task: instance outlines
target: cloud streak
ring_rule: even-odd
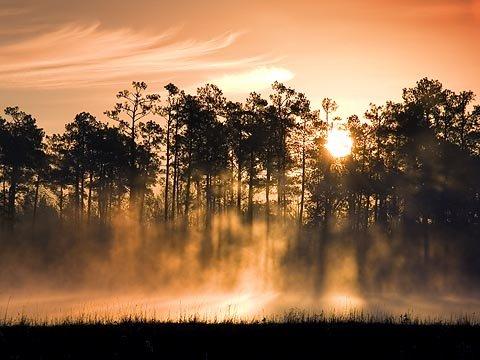
[[[436,1],[414,2],[415,6],[411,7],[410,16],[422,18],[427,18],[447,20],[452,20],[460,18],[467,19],[478,19],[480,15],[480,0],[459,0],[455,1],[445,0],[438,0]]]
[[[103,30],[98,23],[88,26],[69,24],[52,31],[34,36],[15,43],[0,46],[0,75],[2,87],[55,88],[77,87],[93,85],[111,84],[123,79],[130,79],[137,76],[142,76],[155,79],[156,75],[165,73],[227,69],[258,65],[267,62],[262,56],[249,57],[225,60],[214,56],[234,44],[241,33],[231,32],[203,41],[187,40],[175,41],[176,29],[172,29],[157,35],[149,35],[133,31],[129,29]]]
[[[29,10],[25,8],[13,7],[8,7],[8,6],[1,9],[0,10],[0,18],[5,17],[7,17],[19,15],[29,12]]]
[[[265,89],[271,86],[274,81],[285,82],[293,79],[294,75],[290,70],[281,67],[271,66],[261,66],[252,70],[229,74],[210,80],[209,82],[217,85],[226,92],[235,93],[242,93],[252,91],[257,91]]]

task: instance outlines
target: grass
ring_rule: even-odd
[[[94,312],[85,312],[75,315],[64,315],[57,317],[44,317],[32,316],[22,313],[8,316],[8,307],[4,313],[3,319],[0,320],[0,327],[23,326],[38,327],[53,326],[88,325],[161,324],[194,324],[217,325],[251,325],[284,324],[321,324],[325,325],[340,324],[374,324],[397,325],[434,326],[457,326],[480,327],[480,317],[475,313],[445,317],[437,316],[423,316],[416,314],[412,311],[395,315],[383,311],[371,312],[354,308],[341,311],[332,310],[328,311],[314,312],[293,308],[279,314],[260,316],[240,316],[230,309],[223,314],[196,313],[182,312],[175,316],[171,315],[157,316],[156,312],[143,311],[137,309],[124,314],[118,314],[114,316],[108,313]]]
[[[20,314],[12,318],[5,317],[0,327],[0,359],[211,359],[323,359],[354,358],[409,359],[414,358],[431,359],[480,359],[480,323],[476,314],[454,317],[448,319],[419,317],[411,313],[396,315],[380,313],[373,314],[354,309],[338,313],[332,312],[311,313],[298,309],[291,309],[281,314],[256,318],[242,318],[231,313],[212,316],[185,313],[177,317],[155,318],[154,314],[140,312],[114,318],[100,314],[84,314],[74,317],[66,317],[55,319],[36,319]]]

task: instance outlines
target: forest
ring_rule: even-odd
[[[46,134],[34,117],[15,106],[7,107],[0,119],[0,228],[3,269],[1,283],[13,285],[21,276],[5,263],[9,261],[45,271],[76,258],[80,262],[70,268],[80,279],[83,258],[94,256],[100,259],[116,256],[111,250],[115,230],[120,224],[137,224],[139,245],[182,256],[191,241],[199,241],[193,258],[200,259],[201,268],[215,267],[218,262],[235,258],[235,252],[248,244],[266,241],[266,254],[292,283],[302,274],[312,274],[316,288],[322,289],[329,250],[342,246],[335,254],[351,253],[355,263],[355,274],[360,290],[379,290],[392,285],[407,291],[415,287],[434,291],[448,287],[468,288],[480,280],[480,107],[471,91],[455,92],[444,87],[439,81],[423,78],[412,87],[403,89],[400,102],[390,101],[380,105],[373,104],[362,114],[342,119],[336,116],[338,106],[334,99],[324,98],[317,110],[303,93],[279,82],[273,84],[267,98],[253,91],[242,103],[229,101],[217,86],[208,83],[190,95],[170,82],[161,94],[149,93],[145,82],[133,82],[130,89],[120,91],[101,119],[83,111],[68,121],[62,134]],[[335,156],[325,147],[332,128],[348,132],[353,148],[344,156]],[[280,234],[286,239],[282,247],[275,246]],[[144,258],[151,262],[152,253],[148,250]],[[158,268],[171,266],[159,261]],[[203,235],[192,238],[193,231]]]

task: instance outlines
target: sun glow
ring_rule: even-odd
[[[359,310],[364,304],[364,300],[356,295],[345,293],[330,293],[325,296],[323,300],[326,307],[336,311],[342,311]]]
[[[333,129],[328,132],[327,141],[325,145],[326,148],[330,153],[333,157],[337,158],[344,157],[350,154],[352,147],[353,143],[348,131],[336,129]]]

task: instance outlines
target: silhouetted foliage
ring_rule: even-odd
[[[46,138],[34,118],[15,107],[5,109],[6,118],[0,117],[1,215],[4,231],[11,231],[18,222],[27,222],[32,212],[35,223],[40,199],[54,213],[59,224],[69,220],[78,228],[92,222],[108,227],[114,213],[131,207],[145,224],[162,221],[173,227],[193,225],[209,227],[213,215],[234,211],[248,223],[260,218],[283,227],[293,222],[303,229],[310,229],[307,236],[314,239],[315,249],[307,255],[322,263],[329,244],[339,233],[351,235],[356,249],[360,279],[364,271],[362,267],[375,233],[393,240],[388,245],[410,256],[407,264],[428,270],[433,263],[432,242],[442,243],[444,255],[460,241],[468,259],[480,254],[480,247],[477,243],[480,209],[480,106],[473,106],[474,94],[468,90],[457,93],[444,88],[439,81],[423,78],[412,88],[403,89],[402,101],[370,106],[362,119],[354,114],[343,121],[334,115],[339,105],[330,98],[323,99],[321,110],[314,110],[304,94],[277,82],[273,84],[269,99],[252,92],[243,103],[227,101],[219,87],[209,84],[198,89],[196,94],[187,94],[171,83],[164,87],[167,93],[162,103],[158,94],[146,95],[147,84],[134,81],[132,90],[118,92],[119,102],[104,115],[115,121],[113,125],[96,119],[92,114],[81,112],[67,125],[63,134],[56,134]],[[348,131],[353,141],[352,153],[342,158],[334,158],[325,147],[328,130],[339,126]],[[303,240],[301,236],[291,244],[292,255]],[[204,251],[212,251],[207,234]],[[477,266],[467,261],[464,266]]]

